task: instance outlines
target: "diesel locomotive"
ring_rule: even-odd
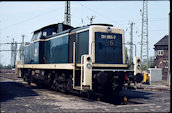
[[[24,62],[21,62],[16,65],[17,72],[19,77],[21,77],[30,84],[30,83],[34,83],[39,86],[43,84],[54,89],[64,92],[77,91],[81,92],[94,93],[105,95],[107,95],[119,92],[124,86],[124,84],[133,82],[134,83],[139,83],[144,79],[140,71],[140,59],[135,56],[134,68],[133,70],[129,68],[126,57],[125,53],[124,34],[124,30],[116,28],[109,24],[93,24],[85,26],[79,27],[74,27],[60,23],[46,26],[33,32],[33,36],[30,43],[25,44],[24,49]]]

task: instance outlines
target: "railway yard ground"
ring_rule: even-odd
[[[125,100],[128,102],[124,102],[115,98],[114,99],[106,100],[102,100],[98,98],[96,99],[90,99],[83,96],[79,96],[70,94],[64,94],[57,91],[52,90],[45,88],[37,88],[35,84],[31,84],[31,86],[30,86],[20,78],[19,78],[13,73],[1,73],[0,76],[0,100],[1,104],[0,107],[1,113],[12,112],[68,112],[170,112],[171,108],[170,107],[170,98],[171,100],[170,93],[170,89],[168,86],[161,84],[154,84],[148,85],[140,84],[137,89],[125,89],[120,92],[118,96],[122,97],[126,96]]]

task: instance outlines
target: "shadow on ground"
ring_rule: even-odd
[[[14,82],[0,82],[0,102],[4,102],[5,101],[14,99],[16,97],[20,97],[35,96],[39,96],[36,92],[32,90],[34,88],[23,85],[25,84]]]
[[[151,95],[152,93],[144,91],[138,90],[125,89],[120,92],[119,93],[120,96],[126,96],[128,98],[140,98],[147,99],[149,98],[145,95]]]
[[[144,104],[143,101],[137,102],[136,100],[144,99],[145,100],[149,100],[150,96],[148,96],[153,94],[154,93],[147,92],[143,90],[144,91],[140,90],[137,90],[125,89],[118,94],[123,97],[126,96],[128,101],[128,103],[133,104]]]
[[[100,100],[104,102],[116,105],[127,104],[144,104],[143,101],[135,101],[137,100],[144,99],[149,100],[149,95],[151,95],[153,94],[148,92],[135,90],[129,89],[124,89],[117,94],[113,95],[110,97],[101,98]],[[124,100],[124,97],[127,97],[127,101]]]

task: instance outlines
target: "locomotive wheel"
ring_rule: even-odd
[[[32,81],[31,73],[31,70],[29,70],[25,73],[24,80],[25,81],[29,84],[27,85],[30,85]]]
[[[31,86],[31,81],[28,81],[28,85]]]
[[[26,81],[25,77],[24,76],[22,77],[24,81]]]
[[[54,78],[53,77],[51,73],[48,73],[47,77],[46,75],[46,84],[48,88],[52,88],[51,87],[53,83]]]
[[[72,78],[67,80],[66,91],[69,92],[70,92],[71,89],[72,91],[72,84],[73,86],[72,82]]]
[[[37,88],[44,88],[43,84],[39,83],[39,81],[38,81],[34,84],[36,84]]]

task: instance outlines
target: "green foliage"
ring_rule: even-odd
[[[153,68],[154,66],[154,59],[152,55],[151,57],[149,57],[148,61],[146,60],[142,62],[142,70],[148,70],[148,68]],[[147,65],[147,63],[148,63],[148,64]]]
[[[142,66],[142,70],[148,70],[148,65],[146,64],[142,64],[141,68]]]
[[[0,69],[4,68],[3,67],[2,63],[1,65],[0,63]]]
[[[11,65],[3,66],[5,65],[0,64],[0,69],[11,69]]]

